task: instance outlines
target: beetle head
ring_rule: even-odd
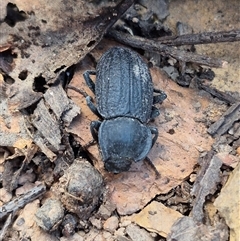
[[[129,158],[122,158],[118,157],[120,158],[109,158],[106,160],[104,165],[106,170],[113,173],[118,173],[122,172],[127,171],[130,169],[131,164],[133,160]]]

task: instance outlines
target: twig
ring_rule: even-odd
[[[13,189],[17,188],[19,176],[20,176],[22,172],[26,165],[30,162],[37,151],[38,147],[34,144],[32,144],[27,150],[27,152],[25,154],[25,159],[23,161],[21,166],[13,175],[10,182],[6,182],[4,179],[4,183],[6,183],[6,188],[10,191],[15,190]]]
[[[213,86],[209,86],[209,85],[204,83],[204,81],[197,81],[198,88],[201,89],[202,89],[209,93],[213,96],[217,97],[217,98],[226,102],[229,104],[233,104],[240,100],[239,100],[233,96],[227,93],[221,91],[212,87]]]
[[[43,184],[40,185],[33,188],[28,192],[22,196],[19,197],[7,203],[0,207],[0,220],[10,213],[15,212],[19,209],[23,207],[28,203],[36,199],[43,194],[46,190],[46,186]]]
[[[146,39],[141,37],[135,36],[114,30],[108,31],[108,35],[112,37],[118,41],[122,43],[127,44],[133,47],[143,49],[152,52],[158,52],[172,57],[180,61],[186,62],[190,62],[195,63],[201,65],[205,65],[211,67],[224,67],[228,64],[226,63],[228,62],[220,60],[216,58],[212,58],[192,53],[188,52],[164,45],[153,40]]]
[[[154,39],[158,42],[165,45],[172,46],[188,45],[205,44],[215,43],[226,42],[231,42],[240,41],[240,30],[231,30],[231,31],[211,32],[207,32],[196,34],[189,34],[178,36],[170,36]]]
[[[240,120],[240,101],[235,103],[234,103],[218,120],[207,129],[208,133],[212,135],[216,135],[220,136],[226,133],[234,124],[236,122]]]
[[[12,222],[13,218],[13,213],[11,213],[6,220],[3,227],[2,228],[0,232],[0,241],[4,240],[5,235],[8,229]]]

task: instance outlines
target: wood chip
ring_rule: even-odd
[[[223,115],[222,117],[208,128],[208,133],[212,135],[218,135],[220,136],[226,133],[233,125],[236,121],[240,120],[240,102],[236,102],[238,103],[233,104]]]
[[[46,189],[45,185],[42,184],[35,187],[30,191],[22,196],[18,197],[20,198],[15,198],[15,199],[7,203],[0,207],[0,220],[6,216],[8,214],[12,212],[14,212],[23,207],[28,203],[29,203],[36,199],[43,194],[46,190]]]
[[[70,124],[73,118],[80,114],[80,109],[72,100],[67,97],[66,93],[60,84],[56,86],[53,86],[47,90],[45,94],[44,93],[44,97],[46,101],[49,105],[59,120],[61,119],[68,125]]]
[[[34,112],[32,122],[33,124],[38,130],[42,135],[42,136],[46,138],[49,142],[56,150],[60,150],[61,148],[61,135],[60,126],[58,122],[51,115],[43,100],[41,100],[38,104],[38,105]]]
[[[200,172],[193,186],[191,194],[195,196],[196,198],[193,206],[192,213],[193,219],[198,222],[202,222],[204,217],[203,208],[203,204],[204,206],[206,196],[215,192],[217,188],[217,184],[220,183],[220,168],[222,165],[222,161],[216,156],[211,156],[214,154],[211,152],[203,158],[201,165],[202,167]]]

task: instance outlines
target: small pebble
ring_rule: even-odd
[[[110,217],[112,213],[116,208],[113,204],[107,202],[103,204],[102,204],[99,209],[97,215],[100,218],[105,220],[109,218]]]
[[[42,228],[47,231],[50,231],[53,227],[55,225],[63,218],[64,214],[64,210],[60,201],[59,200],[51,199],[47,199],[43,205],[38,209],[35,215],[36,219],[36,223]]]
[[[6,188],[1,188],[0,191],[0,200],[4,203],[5,203],[9,202],[12,198],[12,194],[5,189]]]
[[[25,219],[23,218],[19,218],[16,223],[17,226],[21,226],[25,223]]]
[[[104,230],[111,232],[109,233],[114,233],[118,227],[119,223],[119,221],[117,217],[116,216],[112,216],[106,220],[103,226]]]
[[[103,235],[102,235],[104,239],[104,241],[106,240],[107,241],[114,241],[114,239],[111,233],[106,231],[103,231]]]
[[[131,240],[124,236],[117,236],[115,239],[118,241],[131,241]]]
[[[239,146],[236,150],[238,156],[239,154],[240,156],[240,148]]]
[[[33,183],[35,181],[36,177],[35,173],[31,172],[27,172],[23,174],[19,177],[18,183],[19,185],[23,185],[28,182],[31,183]]]
[[[175,64],[176,64],[177,61],[175,61],[177,60],[170,57],[167,62],[172,66]]]
[[[16,189],[16,193],[15,191],[16,196],[21,196],[19,195],[25,194],[35,187],[36,185],[32,183],[26,182],[28,183],[26,183],[22,186]]]
[[[233,135],[235,133],[234,128],[230,128],[228,131],[228,134]]]
[[[190,182],[194,182],[196,179],[197,175],[194,173],[195,174],[191,174],[190,177]]]
[[[123,227],[121,227],[115,231],[114,235],[117,236],[124,236],[125,234],[125,228]]]
[[[138,23],[139,21],[139,19],[135,17],[133,17],[132,20],[133,23]]]
[[[61,236],[60,241],[84,241],[84,238],[77,233],[75,233],[75,234],[69,237],[62,237]]]
[[[125,220],[121,221],[121,222],[119,226],[121,227],[125,227],[131,224],[131,220]]]
[[[66,214],[68,215],[65,215],[61,224],[62,228],[62,233],[65,237],[69,237],[73,235],[75,233],[75,229],[77,224],[77,220],[76,217],[70,214]]]
[[[146,230],[142,229],[139,227],[133,224],[130,224],[128,227],[127,225],[126,232],[132,240],[133,241],[154,241],[154,239]]]
[[[100,230],[101,228],[102,230],[102,224],[101,220],[97,219],[93,217],[90,217],[89,221],[90,221],[93,226]]]

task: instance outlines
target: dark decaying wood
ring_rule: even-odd
[[[152,40],[136,36],[132,36],[132,35],[121,32],[114,30],[112,30],[107,34],[111,37],[122,43],[126,44],[133,47],[138,48],[152,52],[157,52],[165,55],[170,56],[180,61],[194,63],[211,67],[224,67],[228,64],[226,63],[228,62],[220,60],[216,58],[212,58],[205,56],[188,52],[164,45],[160,43],[155,40]]]
[[[216,89],[203,81],[197,81],[197,84],[199,88],[204,90],[209,93],[215,97],[217,97],[219,99],[224,101],[229,104],[233,104],[237,102],[238,101],[240,100],[231,95],[225,92],[219,91],[221,90]]]

